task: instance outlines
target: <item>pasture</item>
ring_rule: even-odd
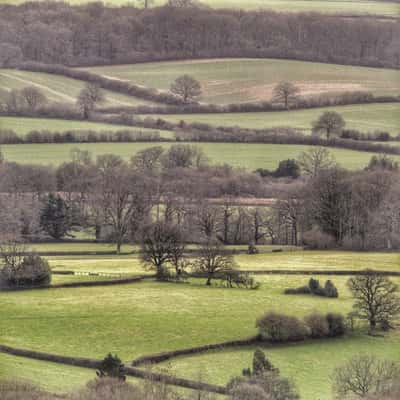
[[[376,130],[385,131],[390,133],[394,136],[400,133],[400,103],[381,103],[379,104],[371,104],[351,105],[331,107],[325,107],[303,110],[298,110],[274,112],[229,113],[197,114],[159,115],[159,117],[167,121],[176,122],[183,120],[188,123],[195,122],[207,123],[216,126],[239,126],[243,128],[260,129],[286,126],[301,129],[306,133],[311,133],[312,124],[324,111],[335,111],[341,114],[345,120],[347,129],[356,129],[365,132],[372,132]]]
[[[32,131],[44,131],[59,132],[72,131],[87,130],[99,132],[104,131],[109,131],[128,130],[134,132],[159,132],[161,137],[171,137],[174,135],[169,131],[164,131],[142,128],[131,127],[124,125],[110,124],[86,121],[70,120],[58,119],[36,118],[10,117],[0,117],[0,129],[12,130],[18,134],[23,136]]]
[[[257,276],[262,285],[259,290],[225,289],[217,287],[206,287],[203,280],[193,280],[185,284],[146,282],[122,286],[0,293],[0,301],[2,305],[2,318],[0,322],[1,343],[13,346],[68,355],[99,358],[110,351],[119,355],[127,364],[136,357],[161,351],[171,350],[255,335],[255,319],[264,312],[274,310],[293,315],[302,316],[316,310],[322,312],[333,311],[345,313],[351,309],[352,300],[345,286],[347,277],[332,277],[340,293],[340,299],[323,299],[311,296],[286,296],[282,294],[284,289],[305,284],[310,276]],[[358,332],[354,337],[347,337],[327,342],[314,342],[266,349],[267,354],[281,371],[296,382],[305,400],[330,399],[328,376],[334,367],[353,354],[366,349],[370,352],[393,358],[400,350],[400,335],[391,333],[384,338],[369,338]],[[223,384],[233,375],[238,375],[249,362],[251,349],[240,349],[175,360],[171,361],[172,371],[195,379],[202,373],[205,379]],[[33,376],[29,368],[23,373],[34,381],[58,392],[66,390],[70,382],[60,382],[71,375],[74,384],[84,384],[90,372],[41,363],[43,373]],[[38,364],[27,360],[8,357],[9,361],[15,360],[23,364]],[[7,357],[0,355],[0,367],[6,368]],[[13,366],[6,374],[10,376],[16,375],[19,369]],[[324,260],[320,257],[319,267],[324,267]],[[269,256],[265,256],[265,263],[270,265]],[[192,333],[201,331],[201,336]],[[327,277],[317,277],[322,281]],[[326,357],[333,352],[334,357]]]
[[[369,91],[377,95],[389,94],[398,95],[400,91],[400,71],[396,70],[299,61],[271,59],[206,59],[200,60],[161,62],[126,65],[90,67],[84,69],[95,73],[133,82],[133,83],[169,91],[170,84],[180,75],[189,74],[198,80],[202,86],[203,94],[199,101],[219,104],[265,100],[270,100],[274,86],[280,81],[287,80],[296,84],[301,90],[300,94],[305,96],[326,93],[340,93],[346,91]]]
[[[242,0],[202,0],[201,3],[214,8],[227,8],[251,10],[256,10],[260,9],[269,10],[280,12],[317,12],[350,15],[359,15],[372,14],[397,17],[399,13],[399,9],[397,4],[389,1],[357,0],[348,1],[344,0],[249,0],[245,2]],[[110,6],[122,6],[133,2],[125,0],[105,0],[104,3]],[[12,3],[15,4],[22,3],[24,0],[0,0],[0,4]],[[157,0],[152,3],[156,6],[165,5],[166,0]],[[69,0],[68,2],[72,4],[81,4],[88,1],[82,0]],[[137,1],[132,4],[140,6],[140,3]]]
[[[93,156],[109,153],[119,155],[127,160],[137,152],[149,147],[159,145],[167,148],[172,144],[156,142],[152,143],[105,143],[35,144],[2,145],[2,151],[6,160],[21,163],[33,163],[47,165],[58,165],[65,161],[70,159],[71,150],[77,148],[91,152]],[[202,149],[209,158],[212,163],[217,164],[227,163],[233,166],[254,170],[258,168],[276,168],[280,161],[284,159],[296,159],[302,151],[306,151],[310,147],[302,145],[251,144],[235,143],[191,143]],[[338,163],[348,169],[357,169],[365,167],[374,153],[355,151],[351,150],[330,148],[329,150],[335,157]],[[396,159],[400,159],[400,156],[392,156]]]
[[[75,103],[80,91],[84,86],[86,82],[58,75],[10,69],[0,69],[0,89],[6,90],[19,89],[29,86],[33,86],[39,89],[45,94],[49,101],[65,103]],[[112,105],[117,106],[126,106],[142,104],[150,104],[144,100],[114,92],[104,90],[104,94],[105,100],[103,105],[108,106]]]

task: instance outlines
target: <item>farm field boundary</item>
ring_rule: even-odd
[[[226,394],[227,392],[225,387],[219,386],[181,378],[177,378],[169,375],[142,370],[132,367],[125,367],[125,371],[126,375],[137,378],[148,380],[155,382],[162,382],[169,385],[177,386],[189,389],[206,391],[219,394]],[[101,366],[101,361],[87,358],[70,357],[41,352],[15,348],[10,346],[0,345],[0,352],[19,357],[23,357],[43,361],[91,369],[97,369]]]

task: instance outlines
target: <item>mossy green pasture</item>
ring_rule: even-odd
[[[364,132],[385,131],[390,133],[394,136],[400,135],[400,103],[383,103],[378,104],[372,104],[352,105],[332,107],[325,107],[303,110],[298,110],[275,112],[228,113],[212,114],[194,114],[160,115],[154,116],[173,122],[179,122],[183,120],[188,123],[193,122],[200,122],[210,124],[216,126],[238,126],[244,128],[258,129],[278,127],[291,127],[301,129],[306,133],[310,134],[313,122],[317,120],[322,113],[328,111],[335,111],[341,114],[345,120],[347,129],[356,129]]]
[[[65,161],[70,159],[71,150],[77,148],[91,152],[93,156],[109,153],[119,155],[128,161],[137,151],[158,145],[168,148],[170,143],[104,143],[42,144],[1,145],[6,160],[22,163],[32,163],[44,165],[58,165]],[[298,157],[300,153],[307,150],[310,146],[297,145],[255,144],[228,143],[192,143],[205,151],[212,163],[221,164],[225,163],[250,170],[254,170],[258,168],[276,168],[281,160]],[[338,163],[348,169],[357,169],[365,167],[374,153],[330,148],[330,152],[334,155]],[[392,158],[400,159],[399,155]]]
[[[275,85],[282,80],[288,80],[299,86],[302,95],[306,96],[324,93],[340,93],[346,91],[369,91],[377,95],[387,94],[398,95],[400,91],[400,71],[396,70],[353,66],[348,66],[301,61],[270,59],[206,59],[182,61],[160,62],[128,65],[91,67],[85,69],[95,73],[105,75],[164,90],[168,90],[172,82],[179,76],[183,74],[188,74],[200,81],[204,95],[199,100],[212,103],[227,103],[266,100],[270,99]]]

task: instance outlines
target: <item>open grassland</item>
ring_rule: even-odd
[[[330,107],[324,107],[312,109],[275,112],[228,113],[206,114],[194,114],[160,115],[154,116],[173,122],[178,122],[182,120],[188,123],[195,122],[207,123],[216,126],[237,126],[245,128],[258,129],[278,127],[291,127],[301,129],[310,134],[312,125],[324,111],[335,111],[341,114],[346,122],[346,128],[351,129],[356,129],[365,132],[372,132],[376,130],[386,131],[394,135],[400,134],[400,103],[382,103],[378,104],[371,104],[353,105]]]
[[[329,271],[336,270],[352,270],[373,269],[400,272],[400,254],[393,252],[363,252],[341,251],[319,251],[295,250],[290,248],[285,251],[272,253],[268,246],[260,246],[263,253],[254,255],[240,254],[234,257],[241,270],[325,270]],[[78,272],[86,272],[126,274],[141,274],[149,272],[142,267],[138,255],[125,255],[121,256],[111,255],[75,255],[65,255],[59,256],[46,256],[52,269],[60,271],[71,270]],[[56,249],[52,246],[46,247],[46,251],[60,251],[60,247]],[[43,247],[31,246],[38,251],[43,251]],[[231,249],[238,249],[238,246],[230,246]],[[71,251],[76,251],[77,247],[71,247]],[[122,251],[127,251],[129,247],[125,247]],[[84,250],[79,244],[80,251]],[[88,245],[87,249],[94,249]],[[135,251],[140,250],[136,246]]]
[[[70,158],[71,150],[75,148],[89,151],[95,156],[107,153],[116,154],[127,160],[137,152],[149,147],[159,145],[167,148],[172,144],[155,142],[153,143],[105,143],[41,144],[2,145],[2,151],[6,160],[24,163],[49,164],[58,165]],[[281,160],[297,158],[301,152],[306,151],[310,147],[302,145],[249,144],[235,143],[192,143],[204,151],[212,163],[222,164],[226,163],[236,167],[240,167],[252,170],[259,168],[276,168]],[[357,169],[365,167],[374,153],[332,148],[330,150],[340,165],[348,169]],[[394,159],[400,160],[400,156],[393,156]]]
[[[159,132],[162,137],[170,138],[174,135],[171,131],[166,131],[132,127],[121,125],[101,123],[85,121],[79,121],[59,119],[33,118],[9,117],[0,117],[0,129],[9,129],[14,131],[18,134],[22,136],[32,131],[44,131],[61,132],[68,131],[89,130],[98,132],[105,131],[109,131],[128,130],[134,132]]]
[[[119,355],[126,363],[141,355],[244,337],[255,334],[255,319],[264,312],[274,310],[300,317],[314,310],[323,312],[332,311],[345,313],[350,310],[353,301],[345,286],[347,277],[333,277],[340,293],[340,299],[329,299],[310,296],[286,296],[282,294],[284,288],[301,286],[308,281],[309,276],[264,276],[256,278],[262,282],[260,290],[223,289],[216,287],[206,287],[203,280],[192,280],[190,284],[174,284],[151,282],[111,287],[105,287],[1,293],[2,317],[0,321],[1,343],[13,346],[68,355],[100,358],[110,351]],[[277,347],[267,353],[284,374],[294,379],[306,400],[330,399],[327,381],[331,370],[354,352],[362,350],[388,357],[397,357],[400,351],[400,336],[395,333],[383,338],[368,338],[364,335],[324,342]],[[195,378],[205,364],[212,375],[209,379],[223,383],[233,374],[239,374],[250,358],[250,350],[241,350],[237,352],[225,352],[220,356],[211,354],[211,360],[217,359],[217,366],[201,356],[199,361],[187,359],[178,360],[176,367],[178,372]],[[48,376],[47,368],[53,368],[52,364],[43,364],[44,374],[48,379],[44,384],[60,391],[59,383],[63,376]],[[39,383],[43,383],[41,374],[31,378]],[[74,379],[86,379],[87,375],[78,373]],[[316,277],[323,281],[327,277]],[[334,353],[333,357],[326,357],[330,353]]]
[[[330,377],[334,368],[344,363],[352,357],[362,354],[366,354],[394,361],[399,361],[400,347],[400,333],[393,333],[381,339],[372,338],[365,335],[336,340],[303,343],[290,346],[273,348],[269,347],[262,348],[271,362],[280,369],[281,375],[291,377],[299,390],[304,400],[329,400],[334,398],[332,393]],[[203,355],[179,358],[167,364],[174,375],[193,378],[199,375],[199,369],[205,380],[217,384],[226,384],[232,377],[240,375],[242,370],[251,366],[253,354],[257,347],[227,350],[207,353]]]
[[[240,0],[202,0],[201,3],[213,8],[227,8],[251,10],[257,10],[261,9],[282,12],[317,12],[350,15],[359,15],[372,14],[397,17],[399,14],[399,7],[397,3],[386,1],[360,0],[354,0],[350,1],[346,0],[250,0],[246,1]],[[128,4],[132,4],[132,2],[127,0],[107,0],[103,2],[110,6],[122,6]],[[24,2],[24,0],[0,0],[0,4],[10,3],[15,4],[19,4]],[[68,3],[75,4],[81,4],[89,1],[84,0],[68,0]],[[155,0],[154,5],[159,6],[165,4],[166,0]]]
[[[323,93],[338,93],[346,91],[369,91],[377,95],[389,94],[397,96],[400,92],[400,71],[396,70],[308,62],[300,61],[269,59],[206,59],[198,60],[149,63],[142,64],[96,67],[86,68],[91,72],[130,81],[134,83],[165,90],[169,89],[171,83],[179,76],[183,74],[188,74],[199,80],[202,86],[203,94],[201,101],[213,103],[226,103],[270,100],[274,86],[282,80],[288,80],[299,86],[302,95],[317,95]]]
[[[84,86],[86,82],[58,75],[36,72],[25,71],[10,69],[0,69],[0,89],[6,90],[19,89],[29,86],[34,86],[41,90],[50,101],[66,103],[75,103],[80,91]],[[127,106],[141,104],[150,104],[144,100],[105,90],[104,91],[105,102],[102,105]]]

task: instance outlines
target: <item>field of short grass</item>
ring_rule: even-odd
[[[51,101],[67,103],[75,103],[77,97],[85,82],[79,80],[73,79],[59,75],[9,69],[0,69],[0,89],[8,90],[15,89],[21,89],[27,86],[34,86],[41,90],[46,96]],[[144,100],[104,90],[105,100],[104,105],[125,106],[141,104],[150,104]]]
[[[326,299],[310,296],[286,296],[281,293],[288,287],[296,287],[305,283],[310,278],[305,276],[266,276],[256,278],[262,282],[261,288],[255,291],[206,287],[203,280],[192,280],[190,284],[174,284],[151,282],[122,286],[20,292],[16,293],[0,293],[0,302],[2,306],[2,317],[0,321],[1,343],[24,348],[85,357],[102,357],[109,351],[116,353],[127,363],[138,356],[156,352],[222,341],[255,334],[255,319],[265,311],[274,310],[293,315],[302,316],[314,310],[323,312],[332,311],[345,313],[351,309],[352,300],[346,288],[346,277],[332,277],[339,290],[340,299]],[[354,352],[362,349],[388,357],[396,357],[400,349],[400,335],[393,334],[384,338],[369,338],[359,336],[321,343],[304,344],[267,350],[267,353],[283,373],[296,381],[303,395],[318,387],[318,391],[311,397],[303,396],[308,400],[329,399],[327,380],[332,369],[350,355],[350,345]],[[199,361],[187,359],[178,360],[176,372],[195,377],[207,364],[207,372],[215,375],[209,378],[223,384],[230,375],[239,373],[248,363],[250,352],[245,350],[237,352],[225,352],[220,356],[211,354],[210,364],[202,355]],[[51,364],[43,364],[44,376],[49,378],[44,383],[41,374],[30,378],[44,385],[60,392],[66,385],[58,385],[64,376],[50,375]],[[79,371],[73,377],[75,383],[88,377]],[[0,356],[0,367],[4,367],[4,357]],[[326,358],[329,351],[336,355]],[[7,374],[17,373],[17,367]],[[323,281],[327,277],[316,277]]]
[[[300,87],[302,95],[314,95],[327,92],[338,93],[345,91],[370,91],[378,95],[385,94],[398,95],[400,91],[400,71],[396,70],[361,67],[288,60],[266,59],[206,59],[198,60],[162,62],[114,66],[104,66],[84,68],[95,73],[114,77],[150,87],[167,90],[175,79],[182,74],[188,74],[200,81],[203,91],[203,96],[199,99],[205,102],[218,103],[245,102],[271,99],[273,87],[280,81],[287,80],[293,82]]]
[[[239,126],[245,128],[258,129],[278,127],[291,127],[301,129],[306,133],[310,134],[313,122],[325,111],[335,111],[341,114],[346,122],[346,128],[351,129],[356,129],[365,132],[372,132],[377,130],[390,132],[394,136],[400,135],[400,103],[375,104],[352,105],[332,107],[324,107],[312,109],[276,112],[229,113],[213,114],[190,114],[168,115],[159,115],[160,118],[173,122],[178,122],[182,120],[186,122],[198,122],[207,123],[216,126]]]
[[[242,0],[202,0],[201,2],[209,7],[218,8],[229,8],[251,10],[265,9],[280,12],[316,12],[340,14],[351,15],[357,15],[372,14],[397,17],[399,13],[399,9],[396,3],[387,1],[359,0],[345,1],[347,0],[249,0],[245,2]],[[132,3],[126,0],[106,0],[105,3],[111,6],[119,6]],[[0,0],[0,4],[5,3],[11,3],[15,4],[22,3],[24,0]],[[81,4],[87,2],[84,0],[69,0],[68,2],[72,4]],[[155,0],[154,5],[161,5],[165,4],[165,0]]]
[[[127,130],[137,132],[159,132],[162,137],[171,137],[174,135],[169,131],[154,130],[150,129],[130,127],[122,125],[109,124],[85,121],[80,121],[57,119],[35,118],[9,117],[0,117],[0,129],[9,129],[14,131],[20,135],[24,135],[29,132],[35,130],[40,131],[44,130],[56,132],[83,130],[102,131],[108,131]]]
[[[2,151],[6,160],[24,163],[49,164],[58,165],[70,158],[70,153],[73,148],[77,148],[91,152],[93,156],[109,153],[119,155],[127,160],[138,151],[157,145],[169,147],[170,143],[104,143],[80,144],[74,143],[72,144],[34,144],[2,145]],[[300,145],[251,144],[233,143],[193,143],[204,151],[212,163],[226,163],[236,167],[240,167],[252,170],[259,168],[276,168],[281,160],[298,157],[300,153],[308,149],[308,146]],[[338,163],[347,169],[356,169],[365,167],[374,153],[332,148],[330,152],[334,155]],[[392,157],[400,160],[399,156]]]
[[[282,252],[272,252],[264,248],[265,253],[253,255],[241,254],[234,256],[240,269],[247,270],[349,270],[375,269],[400,272],[400,254],[393,252],[363,252],[341,251],[313,251],[288,249]],[[98,272],[124,274],[142,274],[148,272],[143,268],[137,255],[125,255],[121,256],[111,255],[93,255],[77,256],[68,254],[61,256],[46,256],[52,269],[60,271],[71,270],[79,272]],[[32,247],[38,251],[42,248]]]

